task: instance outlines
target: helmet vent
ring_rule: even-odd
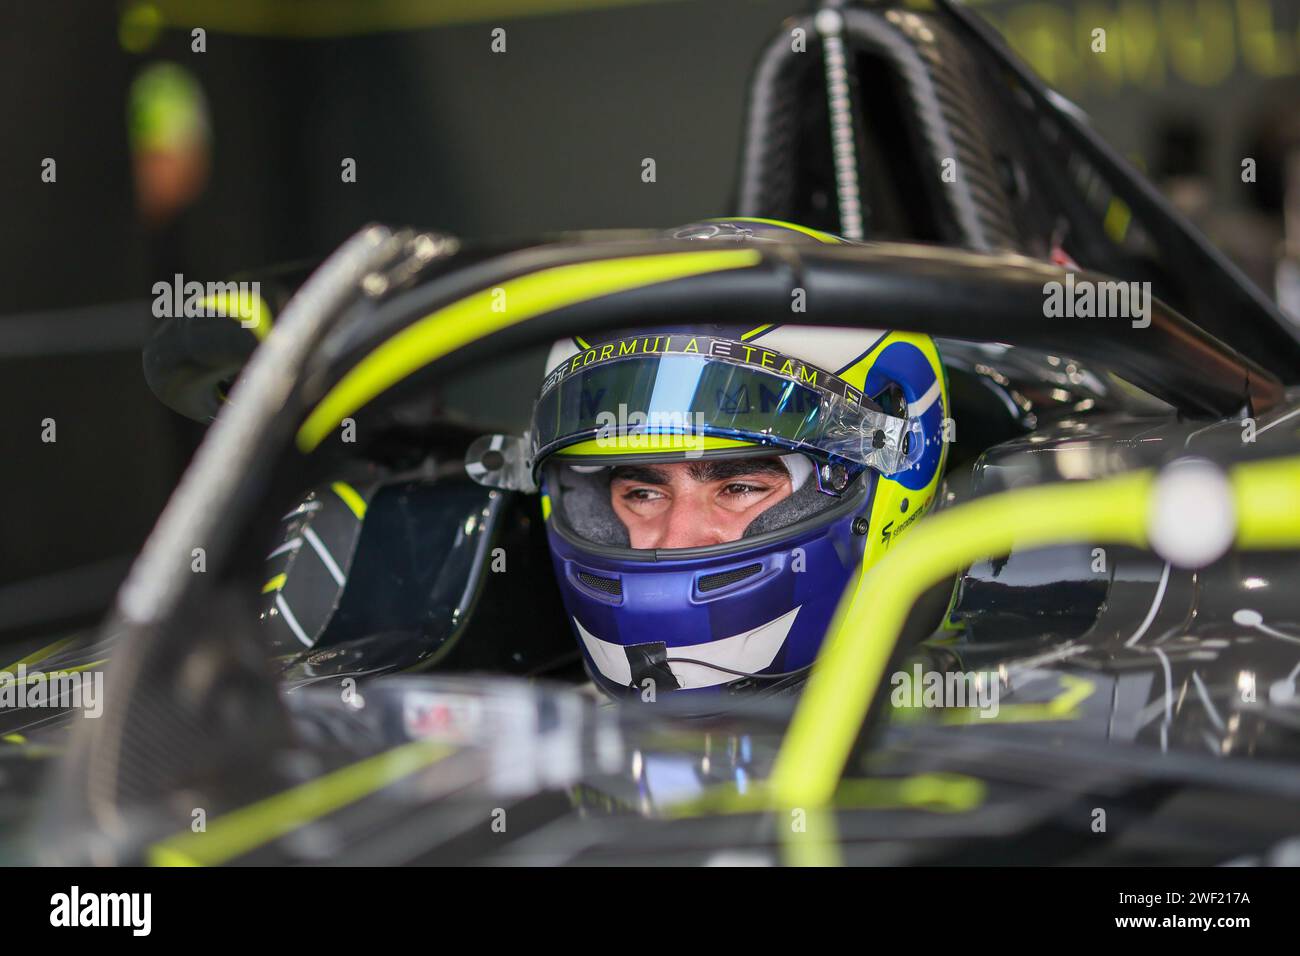
[[[621,581],[616,578],[612,578],[595,575],[582,571],[578,571],[577,576],[582,583],[596,591],[616,597],[621,597],[622,593]]]
[[[752,564],[744,567],[702,576],[697,581],[698,590],[703,593],[720,589],[739,582],[758,574],[763,568],[763,564]]]

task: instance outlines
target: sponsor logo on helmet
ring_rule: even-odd
[[[863,393],[827,370],[776,351],[732,340],[708,336],[679,334],[656,336],[634,336],[596,345],[575,354],[550,372],[544,380],[541,392],[543,396],[568,377],[587,368],[622,359],[670,354],[705,356],[767,371],[807,386],[829,392],[854,404],[866,404]]]

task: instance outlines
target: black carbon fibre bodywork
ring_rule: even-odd
[[[449,381],[506,389],[476,369],[571,334],[666,322],[789,322],[792,289],[807,292],[806,325],[888,327],[933,335],[947,368],[956,430],[941,507],[952,508],[992,492],[1119,475],[1196,455],[1220,465],[1300,453],[1300,343],[1294,330],[1135,178],[1110,181],[1142,218],[1145,239],[1172,246],[1187,261],[1158,288],[1146,326],[1122,318],[1053,323],[1042,307],[1046,282],[1140,280],[1140,258],[1106,236],[1053,158],[1071,149],[1098,169],[1110,159],[969,21],[941,5],[930,14],[887,5],[848,10],[871,241],[860,245],[768,244],[753,266],[603,295],[495,329],[432,359],[349,415],[357,441],[333,433],[311,450],[295,443],[302,422],[367,355],[444,306],[564,266],[701,249],[648,231],[573,234],[471,250],[438,235],[368,228],[323,266],[277,316],[276,349],[256,348],[226,327],[209,355],[188,326],[151,344],[149,380],[168,405],[199,418],[220,410],[205,445],[104,626],[24,656],[45,672],[109,666],[105,715],[89,720],[57,708],[0,710],[0,859],[42,863],[667,864],[802,862],[783,814],[749,798],[769,777],[799,690],[732,698],[712,717],[684,716],[671,700],[614,705],[585,688],[550,575],[540,513],[528,499],[467,484],[461,464],[472,429],[443,413]],[[1231,552],[1199,571],[1179,570],[1143,550],[1080,544],[999,555],[969,566],[915,610],[897,670],[986,672],[999,681],[998,713],[925,711],[880,697],[883,722],[863,729],[832,807],[819,861],[864,864],[1262,864],[1295,862],[1300,781],[1300,552]],[[791,57],[785,33],[759,58],[738,187],[740,211],[836,229],[820,61]],[[891,206],[899,169],[931,169],[949,157],[967,172],[948,190],[937,176]],[[1051,264],[1060,217],[1068,222],[1072,254],[1097,271]],[[882,129],[871,130],[872,104],[894,103]],[[194,574],[190,552],[201,535],[207,568]],[[228,406],[212,393],[240,375]],[[197,806],[209,822],[201,835],[190,825]],[[300,639],[276,599],[295,610]]]

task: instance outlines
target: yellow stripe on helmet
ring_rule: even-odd
[[[896,539],[896,535],[909,531],[933,504],[945,469],[948,448],[946,443],[942,446],[939,463],[930,482],[918,489],[911,489],[884,475],[878,479],[869,514],[870,535],[865,545],[860,574],[864,574],[881,559]],[[927,335],[902,332],[891,332],[880,340],[867,355],[841,374],[843,379],[858,388],[865,388],[866,378],[884,349],[897,342],[905,342],[919,349],[931,366],[941,387],[940,396],[944,420],[949,417],[948,393],[945,368],[932,339]],[[893,525],[887,537],[884,532],[892,521]],[[901,510],[905,500],[908,504],[908,511]]]
[[[668,452],[701,451],[753,447],[758,447],[755,443],[722,437],[690,434],[650,433],[644,434],[611,436],[607,438],[591,439],[567,446],[553,453],[552,458],[636,455]]]

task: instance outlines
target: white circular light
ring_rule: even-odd
[[[833,9],[823,9],[817,13],[814,23],[818,33],[824,36],[839,34],[843,28],[843,21],[841,15]]]
[[[1280,680],[1271,684],[1269,692],[1270,703],[1277,704],[1288,704],[1295,700],[1297,695],[1297,689],[1295,684],[1289,681],[1284,680]]]
[[[1233,613],[1233,619],[1234,623],[1246,627],[1257,627],[1263,623],[1263,617],[1258,611],[1250,609],[1239,609]]]
[[[1228,550],[1236,533],[1236,517],[1231,485],[1220,468],[1205,459],[1179,459],[1162,470],[1155,482],[1148,534],[1152,548],[1164,559],[1182,568],[1200,568],[1212,563]]]

